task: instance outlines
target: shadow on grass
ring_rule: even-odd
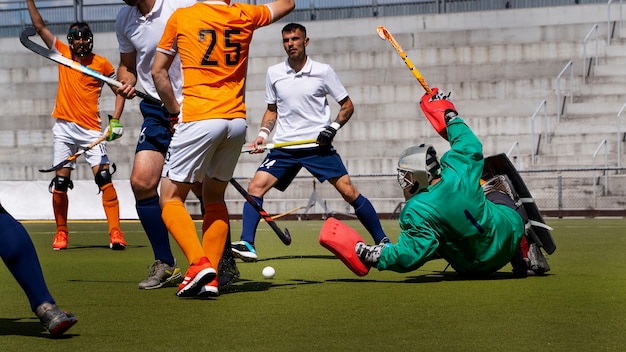
[[[50,339],[66,339],[78,335],[66,334],[58,337],[54,337],[47,332],[39,320],[32,318],[0,318],[0,336],[11,336],[15,335],[19,336],[38,337]]]
[[[327,280],[327,281],[350,282],[369,282],[392,283],[400,283],[404,284],[409,283],[432,283],[448,281],[482,281],[505,280],[519,280],[520,278],[515,277],[512,272],[497,272],[486,276],[474,277],[470,277],[462,276],[453,271],[439,272],[434,272],[416,276],[409,276],[402,280],[374,280],[354,278],[355,279],[343,279]],[[543,275],[536,275],[539,277],[551,276],[548,273]]]
[[[97,249],[104,249],[114,251],[124,251],[122,250],[114,250],[110,248],[108,244],[104,245],[82,245],[78,244],[80,245],[75,245],[67,246],[69,247],[58,252],[70,251],[75,250]],[[148,246],[142,245],[127,245],[124,250],[130,249],[134,249],[145,248]]]
[[[231,286],[220,291],[221,294],[235,293],[240,292],[252,292],[267,291],[271,289],[296,288],[298,286],[314,284],[321,284],[325,282],[321,281],[318,281],[295,279],[290,280],[291,282],[277,284],[270,281],[259,281],[245,280],[245,279],[239,281]]]
[[[297,259],[327,259],[338,260],[337,256],[331,255],[287,255],[285,256],[281,256],[266,258],[256,260],[259,262],[266,261],[280,260]]]

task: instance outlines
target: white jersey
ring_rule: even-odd
[[[266,78],[266,92],[265,103],[277,105],[277,122],[273,141],[277,143],[310,139],[316,139],[321,131],[331,123],[331,113],[327,98],[329,94],[337,103],[349,96],[347,91],[332,68],[328,65],[307,58],[307,62],[300,72],[296,72],[289,65],[288,61],[268,67]]]
[[[141,14],[136,6],[125,6],[121,8],[117,15],[115,26],[120,53],[128,53],[136,51],[137,77],[139,83],[146,92],[155,98],[160,99],[155,88],[151,73],[151,69],[157,45],[162,35],[168,19],[173,12],[178,8],[191,6],[197,2],[196,0],[156,0],[152,9],[145,17]],[[178,102],[182,102],[182,70],[179,57],[177,54],[168,72],[171,79],[174,92]]]

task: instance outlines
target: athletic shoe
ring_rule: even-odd
[[[197,297],[201,298],[205,298],[218,297],[219,295],[218,282],[218,278],[216,277],[215,279],[208,284],[201,287],[200,291],[197,295]]]
[[[378,244],[387,245],[385,246],[390,246],[391,244],[391,242],[389,238],[385,236]]]
[[[368,263],[375,265],[379,260],[382,250],[386,245],[382,244],[371,246],[367,245],[362,242],[357,242],[355,249],[356,253],[363,262]]]
[[[198,295],[204,285],[208,284],[216,278],[216,272],[207,258],[203,257],[198,264],[190,266],[186,273],[183,282],[179,285],[178,292],[175,294],[179,297],[193,297]]]
[[[110,248],[114,250],[124,250],[126,246],[126,243],[124,239],[123,234],[119,229],[115,229],[111,231],[110,236]]]
[[[73,326],[77,321],[76,317],[71,313],[62,311],[57,305],[46,302],[37,307],[35,312],[37,316],[51,335],[56,337],[61,335]]]
[[[549,271],[550,269],[546,259],[538,245],[532,242],[529,246],[528,258],[530,262],[529,269],[533,271],[533,273],[537,275],[541,275]]]
[[[233,283],[237,282],[240,278],[240,272],[237,266],[232,250],[228,247],[229,248],[225,248],[224,253],[221,258],[218,267],[218,286],[220,290],[230,287]]]
[[[155,260],[150,267],[148,276],[146,279],[139,283],[138,288],[147,290],[160,288],[167,285],[178,284],[182,278],[181,272],[179,268],[176,264],[170,266],[170,265],[163,263],[159,260]]]
[[[55,235],[54,237],[53,244],[52,246],[54,250],[62,250],[67,249],[68,234],[67,232],[62,230],[58,230]]]
[[[258,258],[254,245],[249,243],[245,241],[240,241],[231,244],[231,248],[233,253],[235,257],[239,258],[245,262],[255,262]]]

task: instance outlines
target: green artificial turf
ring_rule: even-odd
[[[6,351],[384,351],[623,351],[626,347],[626,220],[549,219],[558,248],[548,259],[552,269],[547,276],[512,279],[509,266],[484,280],[462,280],[450,269],[442,273],[447,264],[441,260],[433,260],[419,270],[403,274],[373,270],[366,277],[357,277],[317,242],[321,221],[278,221],[280,226],[289,228],[294,240],[291,246],[284,246],[265,224],[260,224],[256,244],[261,259],[255,263],[238,263],[243,279],[215,300],[185,300],[176,298],[174,287],[148,291],[137,290],[137,283],[144,279],[153,258],[149,244],[138,222],[123,222],[129,247],[124,251],[110,251],[104,222],[70,222],[69,250],[57,252],[51,249],[53,223],[25,223],[37,248],[49,289],[61,307],[76,314],[79,321],[64,339],[51,339],[29,309],[27,299],[4,265],[0,267],[0,349]],[[399,229],[396,220],[383,220],[383,226],[394,242]],[[260,271],[270,264],[277,272],[274,279],[264,279]],[[176,243],[171,242],[183,271],[188,264]],[[241,222],[233,221],[233,241],[238,238]],[[359,222],[346,221],[360,232],[369,239]]]

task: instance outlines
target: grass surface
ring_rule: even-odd
[[[69,250],[58,252],[51,250],[53,223],[25,223],[38,251],[49,288],[60,306],[76,314],[80,321],[64,339],[51,339],[31,312],[25,296],[4,265],[0,267],[0,350],[6,351],[418,351],[623,351],[626,344],[626,220],[548,220],[559,249],[548,259],[552,269],[547,276],[513,280],[509,266],[484,280],[463,280],[449,270],[442,274],[445,264],[442,260],[431,261],[419,270],[404,274],[373,271],[361,278],[354,275],[316,241],[322,221],[278,221],[280,226],[289,228],[294,239],[291,247],[284,246],[265,224],[260,224],[256,244],[261,259],[255,263],[238,263],[243,279],[215,300],[183,300],[175,297],[175,287],[145,291],[137,289],[138,282],[144,279],[152,259],[152,251],[138,221],[122,223],[129,246],[125,251],[109,251],[105,223],[70,222]],[[399,229],[395,220],[384,220],[383,226],[394,242]],[[273,266],[277,273],[274,279],[264,279],[260,273],[267,264]],[[171,242],[182,269],[186,271],[187,263],[177,245]],[[234,238],[239,236],[241,222],[232,223]],[[366,233],[358,222],[346,221],[362,233]]]

